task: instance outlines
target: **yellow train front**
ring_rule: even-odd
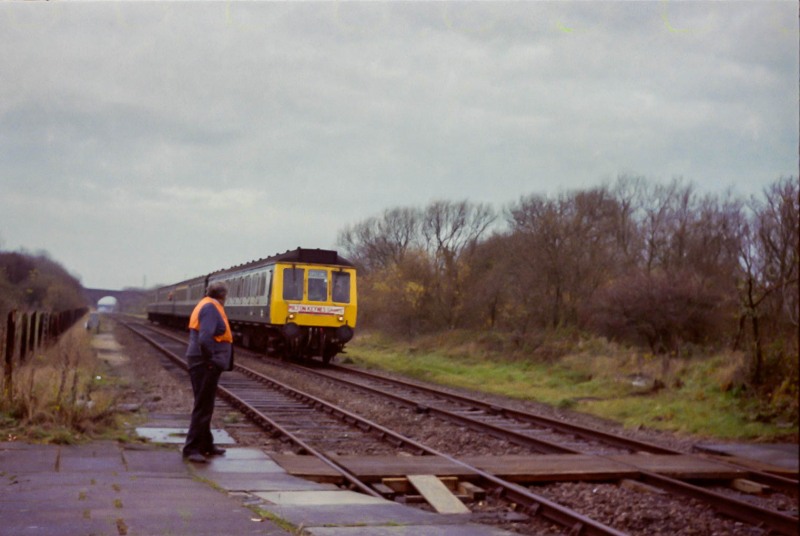
[[[337,251],[299,248],[278,255],[209,274],[203,280],[204,287],[215,281],[225,282],[229,290],[225,307],[236,341],[246,347],[265,350],[273,354],[295,359],[309,359],[317,356],[327,363],[353,338],[357,317],[357,297],[356,270],[353,264],[338,255]],[[150,315],[151,320],[188,325],[189,307],[177,307],[170,303],[159,303],[159,297],[177,295],[169,290],[187,286],[185,282],[157,290],[156,299],[149,309],[157,314]],[[164,311],[180,311],[181,318],[165,317]],[[194,293],[186,293],[192,303],[196,303]]]

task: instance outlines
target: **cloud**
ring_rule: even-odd
[[[796,11],[790,2],[710,2],[566,3],[561,2],[305,3],[0,3],[0,73],[14,84],[0,84],[0,231],[8,247],[44,248],[94,285],[138,284],[143,272],[151,282],[189,276],[297,246],[333,247],[339,229],[395,206],[421,206],[434,199],[469,199],[499,206],[526,194],[589,187],[625,171],[666,179],[681,175],[709,190],[732,186],[753,192],[783,174],[797,173],[798,67]]]

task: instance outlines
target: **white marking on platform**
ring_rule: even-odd
[[[185,443],[188,428],[168,428],[140,427],[135,431],[139,436],[147,439],[152,442],[158,443],[175,444],[181,444]],[[231,445],[236,444],[235,440],[225,431],[220,429],[212,429],[212,435],[214,439],[214,443],[218,445]]]
[[[331,505],[384,504],[388,502],[384,499],[350,491],[287,491],[285,492],[256,492],[255,495],[273,504],[280,505]]]

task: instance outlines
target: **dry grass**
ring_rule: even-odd
[[[372,332],[356,339],[348,348],[348,359],[359,365],[387,370],[438,383],[526,400],[533,400],[564,408],[571,408],[618,422],[630,428],[645,427],[696,436],[728,439],[797,440],[797,405],[782,412],[766,409],[742,385],[747,368],[745,356],[739,353],[719,353],[676,356],[654,356],[599,339],[582,337],[561,339],[544,337],[526,354],[522,349],[509,353],[509,342],[492,340],[492,348],[461,333],[449,339],[445,336],[415,340],[413,346]]]
[[[23,363],[15,362],[11,397],[5,396],[0,404],[0,436],[3,440],[24,439],[48,443],[74,443],[89,435],[93,435],[115,427],[115,409],[117,394],[116,380],[107,376],[105,365],[98,358],[90,343],[90,335],[79,323],[61,337],[53,347],[38,350]],[[7,386],[3,385],[4,394]]]

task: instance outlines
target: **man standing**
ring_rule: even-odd
[[[233,337],[224,307],[228,291],[226,285],[220,281],[209,284],[205,297],[197,305],[192,312],[189,323],[190,338],[186,355],[194,396],[194,405],[189,429],[183,451],[184,458],[197,463],[206,463],[206,456],[223,455],[225,450],[214,445],[210,427],[213,413],[217,386],[221,372],[231,370],[233,363]]]

